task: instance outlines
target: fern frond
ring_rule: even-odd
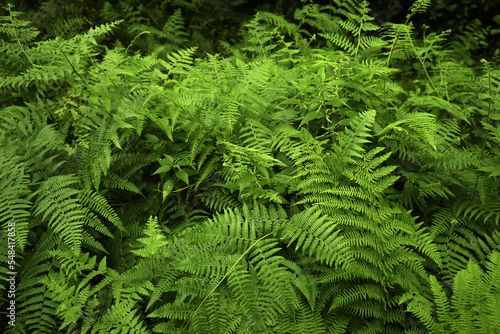
[[[430,276],[430,282],[433,293],[433,299],[429,300],[421,295],[414,296],[407,309],[416,315],[425,325],[429,331],[439,333],[460,332],[481,333],[487,331],[496,332],[500,327],[500,320],[498,316],[498,294],[493,287],[500,286],[499,263],[500,256],[498,252],[493,252],[487,263],[487,269],[485,273],[474,261],[469,261],[466,268],[456,274],[453,281],[451,301],[446,294],[443,288],[434,276]]]
[[[7,4],[6,8],[10,16],[4,16],[0,17],[0,32],[5,34],[11,38],[15,41],[19,43],[25,43],[29,42],[33,40],[38,36],[39,32],[35,27],[29,27],[30,22],[18,18],[24,13],[13,10],[15,5],[11,4]]]
[[[372,136],[369,132],[375,120],[376,111],[373,110],[367,111],[356,117],[350,122],[350,128],[346,128],[344,137],[340,137],[340,145],[343,150],[337,154],[346,162],[353,162],[355,158],[359,158],[364,150],[362,145],[369,142],[368,138]]]
[[[175,74],[182,74],[186,73],[192,66],[193,62],[192,57],[196,51],[198,47],[192,47],[187,49],[181,50],[174,52],[172,52],[166,56],[170,63],[163,63],[163,65],[168,71],[168,75]]]
[[[34,215],[43,215],[42,220],[47,220],[49,227],[53,230],[56,235],[60,235],[65,242],[74,250],[79,250],[81,246],[82,231],[85,214],[84,208],[75,195],[80,194],[80,190],[70,187],[80,181],[73,175],[62,175],[51,177],[45,180],[39,188],[30,196],[36,198]]]
[[[288,246],[296,242],[295,250],[301,249],[307,256],[315,257],[317,261],[333,266],[333,265],[348,266],[351,259],[347,251],[346,244],[342,237],[338,236],[339,232],[335,223],[318,209],[313,207],[293,216],[292,219],[292,224],[287,226],[284,233],[289,241]]]
[[[15,164],[11,157],[2,152],[0,155],[0,188],[3,190],[0,194],[0,220],[2,227],[5,231],[4,235],[15,241],[16,247],[23,252],[26,244],[29,230],[29,217],[31,216],[29,210],[33,204],[25,198],[31,193],[28,187],[28,177],[25,173],[22,164]]]
[[[73,253],[58,251],[50,253],[60,261],[61,269],[61,273],[51,273],[41,281],[52,293],[52,300],[60,304],[57,310],[58,315],[63,319],[60,329],[64,328],[71,324],[78,322],[82,315],[83,308],[87,305],[92,305],[96,300],[91,298],[100,290],[110,283],[111,279],[107,277],[102,280],[97,286],[89,286],[90,281],[97,276],[106,274],[106,257],[97,265],[95,256],[89,259],[87,254],[81,254],[84,256],[79,256]],[[90,270],[89,274],[84,276],[84,270]]]
[[[149,217],[144,233],[147,237],[136,240],[143,244],[143,248],[131,251],[133,253],[143,258],[149,258],[153,256],[157,253],[159,249],[168,244],[169,243],[163,239],[165,239],[164,235],[160,231],[158,222],[157,218]]]
[[[88,208],[93,210],[101,216],[106,219],[113,224],[122,231],[126,231],[124,226],[119,217],[109,204],[105,197],[91,190],[85,190],[79,195],[79,199],[80,203]]]
[[[25,260],[20,267],[21,271],[19,276],[20,280],[16,293],[19,297],[19,306],[18,315],[23,315],[23,321],[16,322],[16,329],[23,331],[36,331],[42,333],[53,333],[58,330],[60,324],[57,320],[56,312],[60,304],[52,300],[50,290],[45,286],[41,284],[41,280],[54,270],[52,254],[50,256],[50,250],[54,249],[60,243],[60,239],[53,234],[44,232],[38,237],[38,242],[34,248],[29,254],[25,253]]]
[[[401,119],[386,126],[381,132],[377,133],[377,135],[382,136],[387,133],[391,130],[402,131],[399,125],[406,124],[410,128],[416,132],[418,136],[422,138],[435,150],[436,150],[435,132],[438,130],[438,125],[435,119],[434,115],[426,113],[414,113],[405,115],[404,119]]]
[[[103,315],[100,320],[92,329],[92,333],[98,333],[100,334],[116,332],[123,332],[143,334],[149,334],[152,332],[147,329],[144,319],[142,319],[138,313],[138,309],[133,307],[136,302],[131,300],[124,300],[111,306]]]
[[[256,15],[256,19],[261,20],[263,20],[269,23],[271,23],[285,32],[289,35],[293,35],[299,32],[299,27],[295,24],[289,22],[281,16],[270,12],[265,12],[259,11]]]

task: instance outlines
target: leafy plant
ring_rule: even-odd
[[[427,33],[418,38],[413,16],[430,8],[430,1],[418,0],[411,7],[405,23],[376,26],[367,2],[333,1],[329,6],[303,2],[292,18],[262,10],[240,27],[240,37],[221,54],[196,55],[204,49],[184,45],[191,31],[181,10],[172,11],[162,26],[140,15],[147,9],[126,1],[115,8],[108,2],[102,15],[116,21],[73,34],[61,27],[59,38],[43,38],[10,4],[0,22],[0,52],[5,55],[0,72],[1,111],[0,134],[0,200],[2,262],[9,261],[9,227],[16,225],[15,243],[17,271],[16,326],[4,326],[5,333],[119,333],[478,333],[498,331],[499,182],[500,143],[498,103],[499,69],[487,59],[469,69],[446,42],[449,32]],[[100,39],[122,28],[135,36],[124,46],[100,45]],[[190,5],[181,1],[180,6],[191,11],[210,5],[200,0]],[[9,276],[4,264],[0,276]]]

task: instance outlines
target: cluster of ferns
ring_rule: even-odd
[[[500,193],[499,69],[486,59],[470,67],[460,62],[460,38],[449,44],[450,32],[427,33],[418,39],[411,18],[430,7],[430,0],[415,0],[405,23],[376,25],[367,2],[334,0],[329,6],[304,2],[291,21],[271,12],[259,12],[241,28],[241,44],[227,46],[227,55],[209,54],[196,59],[197,47],[175,48],[185,37],[181,10],[173,12],[162,31],[151,30],[153,36],[171,36],[171,44],[152,48],[146,56],[130,47],[102,45],[100,41],[125,23],[119,20],[64,38],[37,40],[38,33],[11,5],[6,8],[8,15],[0,17],[0,101],[0,190],[1,258],[0,279],[8,278],[8,228],[15,224],[16,266],[16,326],[5,324],[3,333],[394,333],[495,333],[500,331]],[[9,304],[6,284],[0,304],[4,310]],[[114,16],[111,4],[105,13]]]

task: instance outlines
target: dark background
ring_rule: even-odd
[[[203,38],[206,42],[202,43],[204,50],[211,53],[219,52],[217,44],[208,41],[224,40],[232,44],[237,42],[237,33],[241,25],[252,18],[256,11],[261,10],[283,15],[292,22],[295,10],[303,6],[302,1],[292,0],[271,1],[267,0],[213,0],[209,1],[199,0],[153,0],[149,1],[133,0],[122,1],[116,0],[61,0],[37,1],[20,0],[16,1],[0,1],[0,15],[6,15],[3,7],[9,2],[15,4],[15,10],[23,11],[38,29],[42,32],[41,38],[54,38],[50,27],[69,17],[85,18],[86,22],[77,33],[96,25],[109,22],[103,14],[103,8],[107,3],[116,8],[141,8],[139,12],[149,24],[157,24],[170,15],[177,9],[181,9],[190,42],[183,46],[198,45]],[[431,31],[440,32],[451,28],[451,36],[468,32],[478,40],[470,40],[470,49],[473,58],[494,58],[493,51],[500,48],[500,34],[496,34],[493,38],[486,39],[481,37],[482,30],[491,27],[491,31],[500,30],[500,0],[479,1],[475,0],[432,0],[427,12],[413,16],[412,20],[418,31],[424,31],[420,27],[425,24]],[[382,25],[386,22],[404,23],[409,9],[414,1],[402,0],[371,0],[370,2],[371,13],[377,24]],[[320,0],[313,2],[322,5],[336,5],[334,0]],[[122,36],[121,39],[133,39],[133,36]],[[198,33],[193,38],[193,31]]]

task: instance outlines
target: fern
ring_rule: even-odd
[[[105,257],[97,266],[95,257],[89,259],[85,256],[78,258],[74,253],[54,251],[52,255],[59,260],[61,266],[61,270],[59,274],[50,273],[46,278],[41,281],[52,293],[52,299],[60,304],[56,311],[58,315],[62,317],[62,322],[60,329],[66,328],[69,325],[78,322],[84,313],[83,307],[93,308],[97,306],[98,302],[95,298],[91,299],[98,291],[106,286],[110,282],[109,278],[102,279],[96,287],[91,287],[89,284],[91,280],[99,275],[104,275],[106,272],[106,261]],[[78,280],[78,285],[74,283],[82,274],[86,270],[92,271],[87,275]],[[68,281],[74,284],[70,285]]]
[[[53,235],[45,232],[41,232],[38,239],[39,241],[33,249],[25,253],[26,261],[23,261],[19,267],[21,269],[19,275],[20,281],[17,287],[19,305],[18,314],[23,317],[23,321],[16,322],[16,327],[11,329],[22,331],[37,331],[41,333],[52,333],[58,330],[58,323],[56,313],[60,303],[52,300],[50,290],[40,282],[41,280],[49,274],[54,268],[50,251],[56,247],[60,240]]]
[[[4,55],[0,83],[0,168],[2,239],[0,261],[9,261],[9,227],[16,224],[16,326],[3,328],[5,332],[159,333],[481,333],[498,331],[498,311],[499,192],[498,69],[492,61],[465,68],[456,44],[447,44],[448,31],[438,34],[424,30],[422,38],[411,21],[431,5],[427,0],[415,1],[404,23],[376,26],[367,2],[334,0],[328,5],[305,3],[283,9],[282,14],[261,11],[249,18],[237,12],[239,1],[229,1],[224,9],[221,2],[152,1],[147,7],[134,0],[113,5],[107,1],[98,15],[89,15],[89,21],[72,16],[40,34],[9,5],[0,21],[0,50]],[[464,34],[463,44],[475,36],[483,42],[488,30]],[[78,31],[99,17],[113,23]],[[84,5],[72,4],[54,8],[88,10]],[[221,54],[208,54],[218,43],[225,46]],[[241,19],[240,32],[230,23]],[[222,18],[231,30],[219,29]],[[4,265],[0,277],[10,275]]]
[[[36,215],[43,213],[42,219],[48,218],[49,227],[57,234],[61,235],[65,242],[77,251],[81,248],[82,231],[84,214],[82,206],[75,197],[79,191],[70,187],[76,183],[78,179],[70,175],[48,178],[42,185],[38,191],[32,194],[37,197],[35,203],[36,209],[34,213]]]
[[[0,207],[0,219],[4,231],[11,230],[12,224],[15,225],[14,234],[6,232],[4,235],[13,236],[12,240],[16,241],[16,248],[23,252],[27,242],[29,227],[30,212],[28,210],[32,207],[32,203],[25,198],[30,192],[28,185],[28,179],[22,167],[12,161],[8,155],[3,152],[0,156],[0,170],[2,170],[0,177],[0,186],[3,190],[0,196],[0,200],[2,204]]]
[[[481,333],[487,331],[497,331],[500,325],[497,316],[498,302],[494,299],[497,294],[494,289],[499,284],[498,273],[498,251],[490,256],[487,266],[487,272],[482,271],[477,264],[469,262],[466,269],[459,272],[454,276],[453,283],[451,301],[435,277],[431,276],[431,285],[434,297],[430,301],[420,296],[415,296],[408,306],[410,311],[414,313],[425,325],[431,333],[447,333],[451,332],[458,333],[464,332],[471,333]]]
[[[349,36],[340,34],[328,33],[320,33],[320,35],[328,40],[335,45],[340,47],[356,58],[361,50],[367,50],[371,48],[380,48],[386,44],[378,37],[362,35],[362,32],[379,30],[377,26],[371,22],[374,18],[368,15],[370,11],[368,7],[368,2],[364,1],[358,7],[356,6],[357,13],[349,12],[347,15],[348,20],[338,20],[338,24],[342,29],[342,31],[352,36]]]

